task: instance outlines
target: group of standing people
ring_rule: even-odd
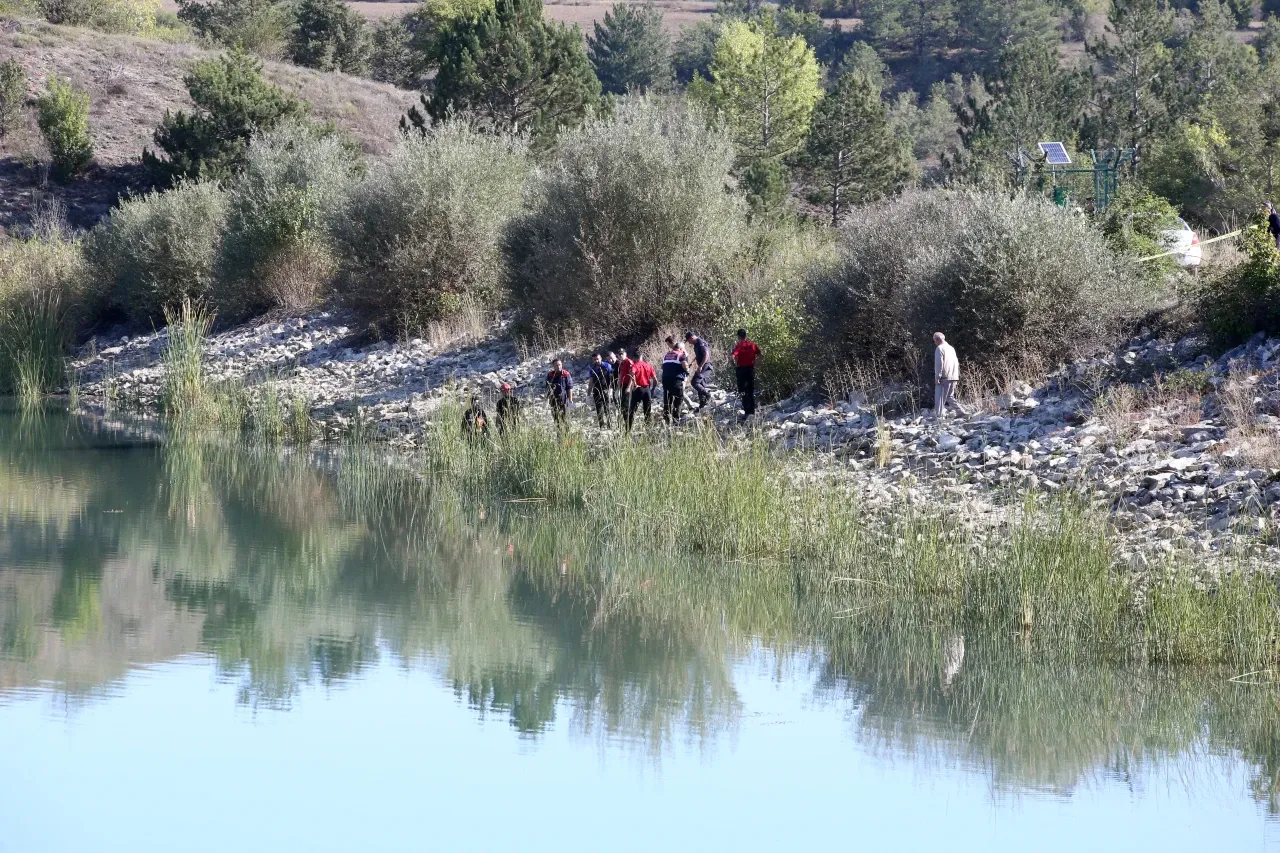
[[[682,342],[671,336],[665,339],[666,349],[657,368],[648,362],[645,351],[638,351],[633,358],[625,349],[594,355],[586,373],[587,388],[600,428],[612,427],[616,404],[619,422],[630,432],[637,411],[642,411],[646,423],[650,423],[654,404],[660,388],[663,420],[669,424],[679,422],[684,404],[688,402],[696,414],[710,405],[713,368],[711,346],[694,331],[687,331]],[[755,413],[755,368],[762,355],[760,347],[750,340],[745,329],[739,329],[731,356],[742,406],[741,422]],[[573,403],[575,385],[573,376],[561,359],[555,359],[543,380],[545,393],[553,420],[562,429],[567,428],[568,412]],[[502,383],[496,422],[497,430],[503,434],[519,416],[520,404],[508,383]],[[463,432],[472,437],[488,434],[487,416],[474,395],[463,419]]]
[[[684,338],[694,355],[691,361],[687,349],[673,336],[667,337],[659,373],[640,350],[633,359],[626,349],[594,355],[587,372],[587,385],[600,428],[610,427],[613,421],[612,408],[617,404],[619,417],[626,430],[630,431],[637,411],[642,409],[646,424],[650,422],[654,398],[660,382],[664,423],[679,422],[688,383],[696,396],[694,413],[702,411],[711,401],[712,360],[709,344],[692,330]],[[941,332],[934,333],[934,416],[941,421],[949,410],[968,415],[955,396],[961,373],[956,351]],[[737,341],[731,353],[742,410],[740,423],[755,413],[755,369],[764,352],[748,337],[745,329],[737,329]],[[560,358],[555,360],[545,378],[545,391],[554,422],[563,429],[567,427],[568,410],[573,400],[574,379]],[[501,384],[496,423],[499,433],[505,433],[520,416],[521,404],[509,383]],[[463,418],[463,432],[472,437],[488,435],[488,418],[477,397],[473,395]]]

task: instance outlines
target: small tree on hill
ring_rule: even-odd
[[[797,159],[802,174],[816,201],[830,211],[832,225],[837,227],[850,206],[876,200],[896,193],[904,187],[911,175],[908,141],[899,137],[888,124],[888,112],[877,91],[869,82],[853,74],[846,74],[834,90],[827,94],[815,109],[812,126],[806,145]]]
[[[599,102],[600,85],[590,65],[578,29],[542,19],[542,0],[501,0],[493,7],[481,7],[475,14],[456,17],[438,35],[435,47],[438,69],[430,95],[422,97],[426,116],[413,108],[403,125],[425,130],[427,117],[436,122],[461,114],[498,133],[533,133],[535,139],[546,141],[562,128],[578,125]]]
[[[325,71],[340,71],[350,74],[362,75],[368,73],[372,46],[367,26],[360,15],[340,0],[302,0],[296,8],[294,28],[290,35],[288,48],[291,60],[296,64]]]
[[[261,56],[278,57],[283,55],[293,21],[291,6],[278,0],[182,0],[177,0],[179,18],[189,26],[200,37],[228,47],[240,48]]]
[[[166,113],[153,138],[166,160],[148,150],[143,153],[143,162],[152,169],[159,181],[167,183],[179,178],[224,178],[238,170],[245,160],[249,140],[255,132],[271,130],[284,118],[305,116],[307,106],[261,76],[261,62],[239,50],[195,63],[184,81],[197,108],[195,113]]]
[[[51,77],[46,92],[37,100],[38,124],[50,151],[54,172],[61,179],[70,179],[84,171],[93,160],[93,147],[88,128],[88,112],[90,100],[88,94],[75,90],[69,83]]]
[[[641,7],[618,2],[605,14],[603,21],[594,23],[594,33],[587,37],[589,58],[605,92],[620,95],[647,92],[668,87],[672,77],[671,42],[663,27],[662,14],[650,1]]]
[[[699,79],[690,86],[690,93],[725,121],[743,162],[750,162],[758,158],[781,158],[793,153],[803,144],[814,107],[821,96],[820,73],[813,51],[800,36],[781,38],[771,17],[735,22],[726,25],[717,43],[710,81]]]

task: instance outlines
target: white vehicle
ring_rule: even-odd
[[[1198,235],[1184,220],[1178,216],[1161,231],[1160,245],[1167,251],[1173,253],[1173,257],[1182,267],[1194,270],[1199,267],[1202,259],[1202,251]]]

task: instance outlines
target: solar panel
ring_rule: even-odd
[[[1067,153],[1064,145],[1060,142],[1039,142],[1038,146],[1040,150],[1045,156],[1047,165],[1067,165],[1071,164],[1071,160]]]

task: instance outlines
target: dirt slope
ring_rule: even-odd
[[[27,125],[0,142],[0,227],[13,228],[27,224],[34,209],[54,198],[64,202],[71,224],[85,228],[103,215],[122,192],[142,186],[145,180],[138,163],[166,109],[190,109],[192,105],[181,79],[193,61],[216,54],[191,44],[171,44],[32,21],[0,18],[0,59],[16,58],[25,67],[33,97],[52,73],[68,79],[91,95],[89,123],[95,146],[96,165],[89,175],[65,187],[46,181],[40,163],[47,157],[32,114]],[[277,84],[309,102],[314,118],[332,121],[370,154],[385,153],[395,140],[399,116],[418,99],[416,94],[364,79],[267,62],[263,73]]]

